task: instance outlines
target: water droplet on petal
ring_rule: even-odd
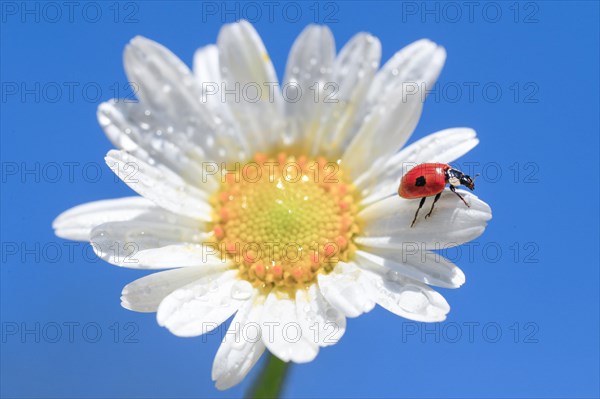
[[[220,306],[225,307],[229,306],[231,303],[231,298],[226,296],[225,296],[220,299],[219,304]]]
[[[387,279],[388,279],[395,282],[401,280],[401,276],[398,272],[393,270],[389,270],[386,274]]]
[[[410,287],[405,287],[399,295],[397,300],[397,304],[402,308],[408,312],[413,313],[419,313],[428,306],[429,300],[427,296],[421,291],[416,288]]]
[[[336,309],[332,308],[328,308],[326,312],[326,316],[328,320],[334,320],[338,318],[339,317],[339,313]]]
[[[238,281],[233,284],[231,291],[231,298],[238,300],[245,300],[249,298],[252,294],[252,285],[247,281]]]

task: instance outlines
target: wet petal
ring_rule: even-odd
[[[296,313],[296,306],[293,300],[285,298],[279,298],[275,292],[268,295],[264,307],[261,324],[263,335],[263,341],[269,351],[283,361],[287,362],[291,361],[297,363],[305,363],[313,360],[319,352],[319,346],[308,336],[304,335]]]
[[[378,248],[366,247],[362,250],[356,251],[356,263],[362,268],[368,269],[381,266],[393,273],[398,273],[403,276],[428,284],[448,288],[456,288],[461,286],[465,281],[465,275],[458,267],[437,253],[426,251],[420,251],[417,245],[407,243],[402,249]]]
[[[262,341],[260,324],[259,324],[263,310],[263,305],[251,298],[239,309],[232,321],[215,357],[212,372],[212,378],[215,382],[218,389],[223,390],[227,389],[241,382],[256,363],[266,348]]]
[[[106,222],[131,220],[142,214],[157,212],[166,212],[151,201],[142,197],[136,196],[122,198],[97,201],[87,203],[73,207],[68,210],[61,213],[53,222],[52,226],[57,236],[62,238],[81,241],[88,241],[91,230],[95,227]]]
[[[365,271],[365,276],[371,283],[371,288],[369,291],[371,298],[384,308],[395,314],[408,319],[425,322],[434,322],[443,321],[450,309],[449,305],[441,295],[427,285],[396,275],[374,273],[369,271]]]
[[[121,296],[121,305],[125,308],[133,311],[142,312],[156,312],[161,301],[168,295],[177,289],[183,287],[191,281],[197,280],[207,275],[214,273],[220,273],[224,270],[222,265],[217,264],[215,265],[206,265],[206,267],[182,268],[154,273],[134,281],[128,284],[123,288]]]
[[[343,314],[327,302],[320,292],[317,285],[313,284],[306,290],[299,290],[296,294],[296,304],[297,316],[304,335],[317,344],[322,347],[332,345],[338,342],[346,331],[346,319]]]
[[[110,150],[105,159],[108,165],[120,179],[141,195],[151,200],[158,205],[172,212],[205,221],[210,220],[211,209],[207,202],[208,194],[189,184],[172,172],[152,166],[123,151]]]
[[[176,290],[167,296],[160,304],[157,314],[158,324],[167,328],[176,336],[188,337],[200,335],[212,331],[226,320],[242,306],[247,299],[239,300],[231,292],[236,290],[234,285],[241,281],[237,277],[237,270],[230,270],[216,277],[212,274],[207,276]],[[252,287],[247,288],[250,292]]]
[[[324,110],[323,100],[328,93],[324,90],[324,86],[331,81],[332,70],[335,58],[335,42],[330,29],[325,26],[309,25],[300,34],[293,45],[288,58],[283,88],[286,116],[289,121],[287,143],[295,141],[306,149],[311,148],[306,144],[312,140],[319,126],[321,116]]]
[[[341,312],[347,317],[356,317],[363,313],[368,312],[374,307],[374,303],[369,296],[365,287],[362,272],[359,268],[352,264],[339,262],[333,272],[329,274],[319,274],[318,279],[319,288],[326,301]]]
[[[366,33],[359,33],[352,38],[341,50],[334,64],[330,84],[324,88],[325,96],[321,99],[324,109],[316,135],[313,147],[313,155],[327,155],[331,157],[342,155],[343,150],[350,141],[353,133],[352,129],[357,113],[380,62],[381,54],[381,44],[377,38]]]
[[[221,74],[227,90],[236,92],[237,100],[227,102],[245,137],[255,151],[260,151],[280,142],[283,125],[283,103],[276,73],[263,43],[255,29],[247,21],[241,21],[237,23],[227,24],[222,27],[217,41]]]

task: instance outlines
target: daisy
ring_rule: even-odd
[[[326,26],[308,26],[295,41],[289,56],[283,84],[279,85],[272,63],[257,32],[245,21],[223,26],[216,44],[199,49],[195,55],[193,72],[166,48],[148,39],[136,36],[126,47],[123,60],[129,80],[136,85],[139,102],[110,101],[100,105],[97,119],[116,148],[105,156],[109,167],[140,196],[86,203],[64,212],[52,224],[58,237],[91,242],[97,255],[113,265],[142,269],[169,269],[139,279],[124,287],[121,299],[123,307],[138,312],[157,312],[157,323],[179,336],[189,337],[207,333],[234,316],[214,360],[212,376],[218,389],[226,389],[240,382],[266,349],[285,362],[307,363],[315,358],[320,348],[336,343],[345,333],[347,319],[369,311],[377,304],[404,318],[426,322],[444,321],[450,305],[431,286],[457,288],[465,282],[464,272],[432,250],[458,245],[480,236],[492,214],[489,206],[469,192],[459,191],[470,205],[467,209],[455,194],[446,189],[430,219],[419,219],[411,229],[416,202],[395,195],[401,176],[414,165],[425,162],[452,162],[479,143],[473,130],[459,127],[434,133],[402,149],[421,116],[424,89],[433,85],[446,59],[445,49],[428,40],[419,40],[396,53],[380,70],[381,45],[378,39],[366,33],[355,34],[336,56],[333,34]]]

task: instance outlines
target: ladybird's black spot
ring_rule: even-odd
[[[415,186],[420,187],[421,187],[426,185],[426,180],[424,176],[420,176],[416,179]]]

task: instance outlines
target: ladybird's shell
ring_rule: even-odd
[[[401,197],[409,199],[427,197],[435,195],[443,191],[446,184],[446,172],[451,166],[441,163],[425,163],[416,166],[404,175],[399,186],[398,193]]]

